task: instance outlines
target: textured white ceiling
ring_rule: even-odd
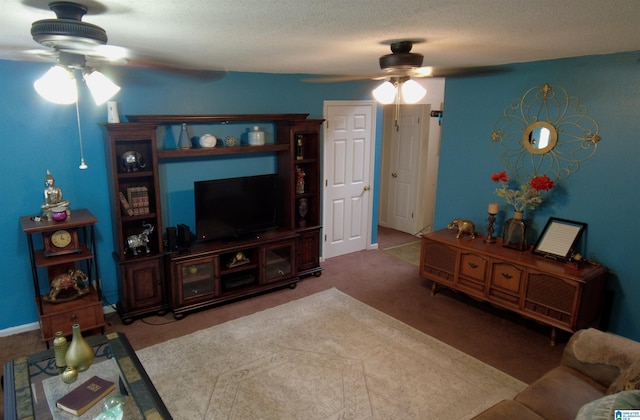
[[[445,66],[469,66],[492,65],[576,56],[640,50],[640,0],[306,0],[112,0],[99,2],[75,0],[90,7],[83,20],[106,29],[110,44],[126,47],[141,56],[199,69],[254,72],[324,74],[379,74],[378,57],[390,52],[387,41],[401,39],[425,39],[412,50],[425,56],[424,65]],[[32,21],[56,17],[47,7],[48,0],[0,0],[0,59],[25,59],[24,51],[43,48],[31,38],[30,29]]]

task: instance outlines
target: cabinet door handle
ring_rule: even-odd
[[[478,268],[478,264],[474,263],[468,263],[469,267],[473,269],[474,269]]]
[[[75,323],[77,323],[78,319],[77,315],[76,314],[72,314],[71,317],[71,321]]]
[[[513,276],[507,273],[503,273],[505,272],[501,273],[501,274],[505,279],[509,279],[513,278]]]

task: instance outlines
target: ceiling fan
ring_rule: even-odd
[[[450,77],[488,73],[499,71],[498,67],[441,67],[423,66],[424,55],[411,51],[414,45],[426,41],[423,39],[410,39],[406,40],[395,40],[382,42],[390,45],[391,53],[379,57],[379,63],[382,74],[342,75],[322,77],[305,79],[305,82],[316,83],[330,83],[361,80],[386,80],[398,82],[406,81],[412,78],[435,77]]]
[[[126,48],[107,44],[108,39],[106,31],[101,27],[81,20],[89,12],[89,8],[82,4],[66,1],[54,1],[49,3],[48,7],[56,14],[56,18],[39,20],[32,23],[31,30],[31,35],[36,42],[45,47],[51,48],[50,50],[22,51],[17,55],[49,61],[57,60],[61,64],[74,68],[80,68],[86,65],[95,66],[113,65],[151,68],[198,77],[211,79],[220,77],[222,71],[205,70],[190,68],[177,63],[146,56],[138,52],[134,52]],[[93,2],[98,9],[100,3]]]

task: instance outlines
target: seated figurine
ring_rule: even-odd
[[[49,220],[54,220],[54,215],[64,215],[64,218],[58,218],[55,220],[63,220],[70,215],[69,205],[70,205],[69,201],[63,200],[62,191],[59,187],[55,186],[55,180],[48,170],[45,179],[45,183],[46,187],[44,191],[45,203],[41,206],[43,211],[43,217]]]

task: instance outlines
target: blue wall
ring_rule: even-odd
[[[512,65],[512,72],[497,75],[447,80],[435,220],[436,229],[443,227],[454,217],[467,217],[481,227],[485,225],[487,203],[498,200],[493,193],[495,186],[488,178],[501,167],[490,145],[489,134],[505,107],[529,88],[545,82],[562,86],[588,106],[590,115],[598,121],[602,139],[597,154],[567,179],[562,180],[548,205],[526,215],[535,230],[539,230],[550,215],[589,223],[584,256],[609,266],[611,273],[608,286],[615,292],[610,329],[640,340],[640,314],[634,308],[640,297],[635,267],[640,241],[640,228],[637,216],[640,170],[637,164],[640,153],[638,114],[640,107],[640,65],[637,53],[587,57]],[[89,166],[87,171],[78,170],[79,150],[74,107],[54,105],[42,100],[32,88],[32,82],[49,68],[47,64],[0,61],[0,129],[4,160],[0,168],[0,192],[4,200],[1,244],[3,249],[0,303],[0,330],[37,321],[26,241],[18,222],[19,215],[37,214],[43,201],[44,177],[48,168],[74,208],[88,207],[99,219],[97,226],[100,267],[107,301],[116,301],[115,267],[110,254],[113,249],[102,135],[97,123],[106,121],[106,106],[96,107],[82,88],[81,108],[85,158]],[[359,82],[319,85],[301,83],[302,75],[229,73],[215,81],[203,82],[149,70],[121,69],[114,77],[124,88],[116,97],[122,114],[309,113],[312,118],[321,118],[323,100],[349,100],[370,99],[370,90],[377,82]],[[372,202],[378,203],[377,188]],[[499,222],[507,215],[500,213]]]
[[[85,86],[81,87],[80,107],[85,159],[90,168],[84,171],[78,169],[80,158],[75,106],[52,105],[39,97],[32,87],[33,82],[49,68],[49,64],[4,61],[0,60],[0,136],[4,159],[0,169],[0,195],[5,198],[1,223],[3,234],[0,238],[2,268],[0,302],[0,330],[37,321],[26,238],[18,222],[20,215],[37,215],[43,202],[44,178],[49,169],[73,208],[87,208],[100,220],[97,224],[98,255],[105,299],[112,304],[117,301],[115,264],[110,254],[114,250],[109,213],[110,209],[102,132],[98,124],[107,120],[106,105],[96,107]],[[118,69],[112,76],[122,87],[122,91],[114,98],[119,104],[120,115],[133,114],[192,114],[309,113],[311,118],[322,118],[323,100],[371,100],[370,92],[375,83],[368,81],[344,84],[316,84],[302,83],[303,75],[286,75],[229,73],[216,80],[204,81],[155,71],[135,69]],[[206,178],[217,178],[232,175],[273,172],[274,162],[272,157],[216,160],[216,169],[206,172]],[[165,165],[171,197],[188,197],[185,201],[192,202],[192,194],[184,191],[192,187],[192,178],[185,181],[172,174],[191,172],[177,163]],[[184,215],[183,208],[174,202],[167,209],[168,224],[186,223],[193,227],[193,214]]]
[[[640,127],[638,118],[640,107],[640,52],[517,64],[510,66],[512,71],[497,75],[446,80],[445,104],[435,217],[435,228],[443,228],[454,216],[472,219],[482,232],[486,227],[486,209],[489,202],[501,202],[498,231],[503,221],[512,214],[505,203],[493,193],[496,187],[489,175],[502,169],[500,161],[492,149],[490,136],[495,122],[503,113],[504,109],[531,87],[547,83],[564,87],[570,96],[576,96],[588,109],[588,114],[598,122],[602,139],[595,156],[582,164],[577,172],[560,181],[545,206],[525,213],[533,231],[538,233],[550,216],[585,222],[588,226],[582,254],[587,258],[605,265],[611,270],[607,286],[615,293],[609,328],[613,331],[640,340],[640,312],[635,308],[640,299],[640,292],[637,260],[640,247],[640,219],[638,215],[640,187]]]

